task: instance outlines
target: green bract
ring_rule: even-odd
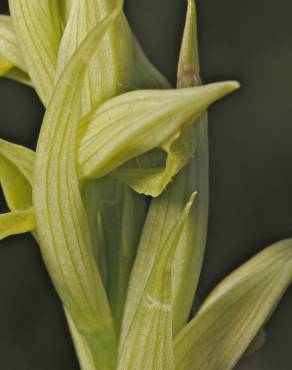
[[[36,151],[0,139],[0,181],[10,212],[0,215],[0,240],[12,234],[32,232],[37,241],[50,276],[62,302],[82,370],[230,370],[244,356],[249,355],[263,345],[265,334],[263,327],[292,279],[292,239],[280,242],[264,250],[221,282],[200,306],[197,291],[206,241],[208,212],[208,127],[206,110],[210,104],[239,88],[239,83],[231,81],[202,85],[199,73],[195,2],[189,0],[186,22],[178,65],[177,89],[173,89],[160,72],[150,63],[129,26],[123,10],[123,0],[9,0],[11,16],[0,16],[0,75],[33,86],[46,108]]]
[[[124,94],[112,99],[101,105],[93,115],[87,118],[90,122],[80,142],[78,159],[80,171],[80,177],[101,177],[109,173],[127,161],[156,147],[164,148],[166,142],[183,127],[187,128],[211,103],[239,87],[236,82],[226,82],[185,89],[156,91],[156,90],[137,91]],[[113,176],[119,177],[120,172],[118,169]],[[176,113],[181,110],[180,116]]]

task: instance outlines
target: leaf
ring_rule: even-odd
[[[18,45],[15,35],[14,27],[10,16],[4,15],[0,15],[0,54],[4,57],[10,62],[12,66],[14,66],[23,71],[26,71],[25,63],[24,62],[20,51]]]
[[[174,134],[183,125],[187,126],[207,108],[211,103],[238,88],[238,82],[225,82],[212,84],[201,87],[177,90],[149,90],[129,92],[114,98],[101,105],[89,119],[89,123],[86,131],[80,142],[78,158],[81,178],[102,177],[129,160],[156,147],[162,147],[165,141]],[[113,174],[117,178],[128,183],[129,176],[125,179],[123,171],[119,169]],[[148,191],[142,191],[147,194],[158,195],[155,188]],[[140,190],[133,186],[134,173],[131,177],[133,189]]]
[[[221,282],[213,291],[205,301],[195,318],[183,328],[175,338],[174,348],[176,368],[181,370],[188,369],[214,370],[219,369],[229,370],[233,368],[277,304],[292,280],[292,238],[277,243],[264,250],[236,270]]]
[[[130,281],[125,311],[123,321],[121,340],[120,342],[122,346],[126,340],[127,333],[131,330],[131,324],[134,319],[137,308],[138,310],[139,300],[149,279],[150,272],[153,268],[154,261],[157,257],[159,245],[165,243],[165,239],[179,219],[185,203],[189,197],[195,186],[194,177],[196,173],[194,166],[190,163],[179,173],[161,196],[152,200],[145,223]],[[184,304],[193,298],[200,269],[202,257],[201,248],[193,243],[197,236],[197,228],[194,227],[198,211],[196,204],[193,206],[177,241],[175,256],[173,260],[172,273],[172,289],[173,309],[172,316],[173,333],[179,329],[179,323],[182,323],[185,317],[185,313],[190,311],[190,308],[182,307],[180,303],[182,298]],[[191,281],[194,286],[185,286],[184,284]],[[176,307],[180,307],[182,312],[176,311]],[[183,297],[183,294],[187,294],[188,298]]]
[[[153,262],[151,266],[147,271],[141,269],[141,255],[145,250],[146,245],[143,242],[143,237],[147,239],[149,232],[150,222],[159,222],[158,219],[151,219],[151,214],[147,217],[146,226],[144,229],[141,242],[138,249],[138,255],[136,259],[129,288],[122,335],[121,340],[118,370],[145,369],[173,369],[172,328],[172,264],[180,236],[183,228],[187,220],[194,198],[194,193],[182,212],[177,218],[171,230],[165,235],[163,240],[156,241],[156,253],[153,257]],[[143,280],[142,285],[139,277],[146,272],[148,278]],[[152,245],[147,243],[151,249]],[[134,306],[132,300],[134,297]],[[128,315],[130,311],[130,318]]]
[[[31,82],[28,75],[25,73],[26,68],[21,55],[17,42],[15,35],[14,28],[10,16],[0,15],[0,76],[3,76],[31,86]]]
[[[90,231],[91,241],[94,258],[96,262],[103,281],[103,284],[106,288],[107,278],[107,265],[105,252],[107,247],[105,241],[104,233],[102,225],[103,221],[99,213],[99,199],[100,195],[99,192],[100,190],[97,184],[97,180],[90,180],[84,182],[82,188],[82,198],[84,206],[86,213]]]
[[[201,85],[200,71],[199,58],[198,46],[197,23],[197,19],[195,1],[193,0],[188,0],[188,5],[185,25],[178,66],[177,77],[177,87],[182,88]]]
[[[96,369],[92,355],[87,343],[83,336],[80,334],[70,316],[69,312],[64,308],[67,321],[69,328],[71,334],[78,359],[81,370],[96,370]]]
[[[7,213],[3,214],[0,214],[0,240],[12,235],[24,233],[34,230],[35,224],[34,215],[32,209],[28,209],[26,210],[20,210]]]
[[[7,60],[4,56],[0,54],[0,75],[1,77],[6,75],[10,69],[11,70],[13,68],[13,64]]]
[[[185,205],[193,192],[191,181],[188,181],[192,167],[186,167],[176,176],[174,180],[160,197],[152,199],[143,230],[138,248],[137,254],[131,275],[123,320],[120,344],[123,347],[127,336],[131,329],[131,324],[135,318],[135,314],[138,309],[141,300],[150,275],[156,260],[158,260],[159,252],[161,245],[165,245],[168,236],[179,221]],[[177,250],[185,247],[181,238],[177,242]],[[185,232],[185,226],[181,231],[181,237]],[[190,212],[193,212],[193,206]],[[175,263],[177,257],[175,257],[174,262]],[[186,219],[185,224],[189,221]]]
[[[175,335],[185,324],[188,320],[197,288],[201,270],[206,242],[208,218],[209,194],[209,186],[208,123],[207,113],[204,113],[195,123],[190,126],[190,130],[183,129],[179,138],[172,143],[171,150],[168,154],[168,161],[170,168],[177,163],[178,169],[187,158],[194,153],[189,165],[191,169],[188,179],[191,185],[198,193],[196,202],[190,214],[189,221],[184,230],[184,236],[181,243],[184,254],[178,255],[174,264],[175,288],[174,297],[175,295],[174,319],[173,330]],[[177,84],[180,88],[191,86],[200,85],[198,46],[196,12],[194,0],[189,0],[185,26],[179,60]]]
[[[92,239],[97,241],[93,244],[101,249],[96,251],[99,268],[102,273],[108,296],[117,331],[119,334],[127,291],[129,277],[135,257],[142,228],[146,215],[146,202],[144,198],[134,192],[126,185],[116,180],[109,177],[105,177],[101,179],[89,181],[85,186],[90,186],[92,190],[92,197],[86,198],[85,207],[90,213],[88,220],[92,220],[91,230],[94,235]]]
[[[34,164],[35,156],[35,152],[23,146],[12,143],[2,139],[0,139],[0,155],[5,157],[8,160],[12,162],[23,175],[27,180],[30,184],[32,181],[32,175]]]
[[[32,83],[28,75],[24,72],[17,68],[11,68],[4,76],[12,80],[19,82],[28,86],[33,87]]]
[[[163,148],[166,154],[164,161],[156,163],[152,161],[152,166],[150,169],[139,157],[139,164],[135,161],[131,161],[127,166],[119,170],[118,177],[120,180],[124,181],[139,193],[143,193],[153,196],[158,196],[172,179],[186,164],[193,156],[197,148],[197,137],[201,136],[202,126],[207,125],[206,121],[206,117],[201,117],[203,122],[190,125],[183,127],[165,142]],[[190,0],[188,3],[188,10],[181,51],[178,69],[178,88],[194,86],[200,85],[198,51],[197,42],[196,15],[194,1]]]
[[[84,83],[82,98],[83,109],[82,113],[85,114],[106,100],[123,92],[128,90],[130,86],[132,63],[132,49],[130,31],[126,22],[124,15],[120,14],[115,23],[108,29],[107,34],[101,42],[99,50],[94,56],[88,66]],[[112,2],[107,1],[85,0],[83,1],[74,1],[72,5],[69,19],[61,43],[58,58],[57,76],[59,76],[75,51],[82,41],[101,18],[109,14],[113,8]]]
[[[59,13],[62,21],[63,29],[66,27],[70,14],[72,7],[73,1],[71,0],[60,0],[57,5],[59,8]]]
[[[96,26],[80,46],[66,67],[59,80],[45,115],[38,142],[34,172],[33,198],[35,209],[37,229],[40,245],[45,262],[54,284],[77,329],[86,340],[97,368],[115,369],[116,359],[116,342],[112,319],[105,291],[94,258],[90,238],[89,228],[85,211],[82,202],[75,165],[76,132],[78,123],[81,94],[81,87],[86,69],[88,63],[94,55],[100,42],[109,28],[121,11],[122,1],[119,1],[113,12]]]
[[[18,145],[10,143],[4,140],[0,139],[0,180],[5,197],[9,207],[12,210],[23,210],[32,207],[32,192],[31,181],[34,159],[34,155],[33,151]]]
[[[108,178],[97,181],[85,181],[82,193],[90,229],[94,256],[98,264],[103,280],[106,286],[117,333],[119,329],[129,275],[138,242],[139,232],[144,221],[144,214],[145,202],[139,197],[114,179]],[[122,13],[108,30],[98,49],[88,67],[82,92],[83,115],[102,102],[131,88],[133,56],[130,31],[124,15]],[[110,2],[91,0],[77,1],[72,4],[70,16],[64,33],[58,57],[58,75],[64,69],[77,47],[92,29],[100,18],[110,13],[113,7]],[[80,132],[86,130],[87,123],[84,119],[79,125],[79,137],[83,136]],[[115,196],[109,193],[109,189],[115,192]],[[111,222],[107,221],[109,215]],[[122,260],[122,264],[118,263]]]
[[[174,315],[174,325],[173,330],[175,335],[185,324],[188,320],[197,288],[203,260],[206,242],[209,198],[208,175],[208,152],[207,119],[206,113],[198,123],[197,151],[194,156],[186,166],[185,174],[188,180],[190,188],[198,192],[195,204],[190,213],[189,219],[186,225],[182,235],[177,255],[174,261],[174,294],[175,298]]]
[[[9,0],[9,6],[18,43],[27,71],[38,94],[44,104],[47,105],[53,91],[55,84],[55,76],[57,57],[61,35],[61,21],[57,7],[58,0]]]

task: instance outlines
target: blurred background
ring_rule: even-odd
[[[228,273],[269,244],[283,238],[292,237],[292,71],[292,1],[248,0],[243,1],[225,0],[198,0],[199,31],[202,78],[205,83],[229,79],[238,79],[242,84],[241,90],[213,106],[209,111],[210,123],[210,217],[206,257],[200,285],[200,294],[202,298]],[[36,245],[31,236],[23,235],[2,241],[0,251],[0,368],[7,370],[79,370],[78,365],[68,333],[60,303],[49,280]],[[152,62],[174,83],[179,49],[186,9],[186,0],[126,0],[126,12],[131,24]],[[43,107],[31,89],[5,79],[0,79],[0,137],[34,149],[43,115]],[[237,366],[235,370],[290,370],[292,366],[292,292],[290,288],[266,328],[267,336],[266,344],[260,351]],[[0,0],[0,11],[7,13],[7,1]],[[1,194],[0,211],[4,213],[7,209]]]

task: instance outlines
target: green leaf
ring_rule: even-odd
[[[12,23],[11,17],[6,15],[0,15],[0,54],[4,57],[14,66],[22,70],[22,71],[26,71],[25,63],[24,62],[20,51],[18,45],[15,35],[14,27]]]
[[[120,344],[123,345],[131,328],[131,324],[135,318],[135,314],[139,307],[139,303],[143,296],[145,288],[154,265],[159,256],[161,245],[165,245],[168,236],[179,221],[185,205],[193,192],[191,181],[188,180],[193,167],[185,167],[178,175],[161,196],[152,200],[147,216],[138,248],[137,254],[131,275],[123,321]],[[190,215],[181,231],[179,240],[177,240],[177,249],[176,254],[184,248],[187,248],[184,242],[185,228],[190,216]],[[175,264],[178,257],[174,257]],[[173,281],[178,277],[173,276]],[[193,206],[190,212],[193,212]]]
[[[19,49],[15,35],[13,24],[10,16],[0,15],[0,76],[3,76],[31,86],[31,82],[26,72],[25,73],[26,68]]]
[[[202,137],[202,126],[207,126],[206,117],[202,117],[200,122],[195,122],[194,124],[183,127],[165,142],[163,148],[165,151],[165,156],[164,160],[158,162],[151,160],[151,167],[148,167],[144,157],[138,158],[139,162],[135,161],[128,163],[126,167],[119,169],[118,178],[125,182],[138,192],[153,196],[158,196],[172,179],[186,164],[193,156],[197,148],[198,137]],[[178,69],[178,88],[196,86],[200,84],[199,69],[196,22],[196,12],[193,0],[188,1],[188,11],[181,50]],[[207,139],[205,143],[207,146]]]
[[[32,175],[34,164],[35,156],[35,152],[30,149],[23,146],[12,143],[2,139],[0,139],[0,155],[4,157],[8,160],[12,162],[27,180],[30,184],[32,181]]]
[[[197,20],[196,9],[194,0],[188,0],[188,5],[185,25],[178,66],[177,77],[177,87],[182,88],[201,85],[200,70],[199,58],[198,45],[197,24]]]
[[[1,77],[6,75],[10,69],[11,70],[13,68],[13,64],[7,60],[4,56],[0,54],[0,75]]]
[[[67,321],[69,328],[71,334],[78,359],[81,370],[96,370],[96,369],[93,357],[89,347],[88,348],[88,344],[84,338],[79,332],[70,316],[69,312],[64,308]]]
[[[185,325],[188,320],[197,287],[202,265],[206,241],[208,217],[209,193],[209,186],[208,129],[208,124],[207,113],[204,113],[197,121],[191,125],[189,130],[183,129],[179,138],[173,142],[169,153],[167,162],[171,169],[177,162],[177,169],[194,153],[189,165],[191,169],[188,179],[191,185],[198,193],[197,199],[189,218],[189,221],[185,229],[185,236],[182,240],[182,245],[187,244],[182,249],[185,253],[176,257],[174,266],[176,287],[175,296],[176,297],[174,311],[174,335]],[[191,86],[195,86],[200,84],[196,12],[194,1],[190,0],[188,6],[185,26],[179,60],[177,84],[180,88]]]
[[[26,67],[33,84],[39,96],[46,106],[52,94],[55,84],[55,76],[57,57],[61,35],[61,21],[57,7],[58,0],[9,0],[9,6],[18,44]]]
[[[194,88],[175,90],[149,90],[129,92],[114,98],[101,105],[90,118],[87,129],[80,142],[78,161],[79,159],[80,177],[102,177],[129,160],[156,147],[163,147],[165,141],[174,134],[183,126],[187,126],[207,108],[210,104],[239,87],[237,82],[222,82]],[[135,182],[137,172],[125,175],[122,169],[118,169],[113,175],[119,179],[130,182],[135,191],[141,191]],[[154,195],[158,195],[157,189],[144,183],[143,193]]]
[[[161,196],[152,200],[143,231],[130,281],[129,289],[123,322],[123,327],[121,339],[121,343],[124,343],[127,334],[130,330],[131,323],[134,319],[140,298],[148,281],[150,272],[153,268],[154,261],[157,257],[159,245],[165,243],[165,239],[179,219],[185,203],[192,192],[196,183],[195,179],[197,174],[194,166],[190,163],[179,173]],[[202,249],[200,244],[196,245],[195,241],[200,240],[200,230],[196,226],[198,209],[195,204],[191,210],[177,241],[175,256],[173,260],[172,283],[173,309],[172,316],[173,333],[175,334],[188,315],[192,304],[192,299],[194,295],[201,266],[202,258]],[[186,308],[181,306],[182,302],[190,306]],[[187,294],[187,298],[183,296]]]
[[[19,82],[28,86],[33,87],[32,83],[28,75],[24,72],[17,68],[11,68],[4,76],[12,80]]]
[[[11,210],[23,210],[32,207],[32,193],[31,180],[34,161],[34,152],[28,149],[18,145],[10,143],[4,140],[0,139],[0,182],[8,205]]]
[[[152,261],[151,267],[147,262],[141,269],[141,262],[145,257],[145,248],[153,248],[149,242],[153,242],[153,240],[149,240],[151,224],[154,232],[158,231],[152,223],[159,223],[160,220],[152,218],[151,210],[147,218],[145,227],[143,231],[141,243],[138,248],[138,252],[131,278],[126,305],[121,342],[119,353],[119,370],[144,369],[173,369],[172,320],[172,308],[173,304],[172,293],[172,266],[178,243],[183,229],[188,217],[194,198],[194,193],[182,213],[177,218],[169,232],[163,234],[164,239],[156,239],[156,253],[151,257]],[[143,273],[143,281],[140,280]]]
[[[94,258],[98,265],[99,270],[103,281],[104,286],[106,286],[107,278],[107,268],[106,257],[105,252],[107,247],[105,241],[104,233],[102,225],[104,221],[101,217],[100,213],[102,214],[103,212],[99,210],[99,200],[100,196],[99,191],[101,190],[97,183],[98,180],[89,180],[83,182],[81,194],[84,206],[87,216],[89,226],[93,252]]]
[[[7,213],[3,214],[0,214],[0,240],[12,235],[24,233],[32,231],[35,227],[35,223],[34,216],[32,209],[28,209],[26,210],[20,210]]]
[[[141,225],[144,221],[144,214],[145,202],[139,197],[113,178],[108,178],[97,181],[85,181],[82,193],[90,229],[94,256],[98,264],[103,280],[106,285],[113,317],[115,322],[118,333],[124,304],[128,279],[136,249]],[[123,14],[121,14],[108,30],[91,62],[89,62],[84,84],[82,88],[82,114],[86,113],[104,101],[131,88],[133,56],[130,30]],[[71,12],[62,41],[58,58],[58,75],[62,71],[79,45],[96,24],[98,20],[112,11],[113,3],[93,0],[75,1],[71,7]],[[79,138],[86,129],[87,121],[83,120],[79,129]],[[109,193],[110,189],[114,192],[115,196]],[[110,215],[110,224],[107,220]],[[131,232],[134,227],[135,233]]]
[[[213,291],[205,301],[195,318],[181,330],[175,338],[174,348],[176,368],[181,370],[188,369],[213,370],[217,369],[232,370],[235,365],[265,322],[292,281],[292,238],[277,243],[264,250],[236,270],[221,282]]]
[[[88,65],[82,93],[83,114],[87,113],[101,103],[112,97],[120,94],[125,91],[129,90],[131,77],[132,63],[132,48],[130,32],[124,16],[122,12],[115,23],[108,29],[107,34],[102,41],[98,51],[94,56]],[[59,76],[75,51],[82,41],[101,18],[109,14],[113,8],[113,2],[106,1],[86,0],[73,2],[69,19],[62,40],[58,57],[57,75]]]
[[[63,29],[66,27],[68,20],[70,16],[71,9],[74,2],[71,0],[59,0],[57,5],[59,8],[59,13],[62,21]]]
[[[119,332],[122,319],[124,305],[126,297],[129,277],[135,257],[142,228],[146,215],[146,202],[144,198],[133,191],[126,185],[116,180],[109,177],[105,177],[97,180],[91,180],[84,186],[91,187],[92,196],[87,197],[91,192],[86,192],[87,196],[85,203],[85,207],[87,212],[91,213],[88,218],[92,223],[91,227],[94,243],[100,249],[96,251],[97,257],[107,292],[112,313],[115,321],[117,332]]]
[[[111,25],[120,13],[123,1],[119,1],[113,12],[96,26],[83,42],[75,53],[62,74],[47,109],[38,141],[34,173],[33,199],[35,209],[37,229],[40,245],[45,262],[55,286],[77,329],[86,340],[97,368],[115,369],[116,360],[116,341],[112,319],[106,295],[99,272],[94,259],[86,213],[83,207],[75,165],[76,132],[80,113],[81,88],[88,63],[95,54],[98,46]]]
[[[174,294],[175,298],[173,326],[174,335],[183,327],[188,320],[197,288],[201,270],[206,242],[207,230],[209,194],[208,179],[208,139],[207,128],[206,115],[198,122],[197,150],[194,156],[181,172],[186,176],[189,188],[198,192],[195,204],[190,213],[189,219],[183,231],[177,255],[174,261]]]

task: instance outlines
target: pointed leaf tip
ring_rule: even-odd
[[[175,338],[174,345],[176,368],[183,370],[199,369],[204,370],[222,369],[231,370],[235,365],[276,307],[292,280],[292,239],[287,239],[279,242],[263,250],[224,279],[213,291],[205,301],[196,315],[178,334]]]
[[[190,198],[185,207],[184,212],[183,218],[189,215],[189,213],[193,205],[195,200],[198,193],[198,191],[197,193],[196,191],[191,194]]]
[[[239,84],[233,81],[228,81],[203,86],[172,90],[143,90],[126,93],[109,100],[97,108],[90,118],[87,130],[80,142],[79,155],[80,177],[94,178],[103,176],[117,169],[114,176],[129,185],[137,192],[155,196],[161,193],[169,181],[165,184],[164,178],[160,178],[161,173],[154,173],[155,179],[145,179],[145,172],[140,170],[134,162],[131,166],[120,167],[128,161],[155,148],[161,148],[165,149],[165,145],[172,136],[177,134],[182,127],[187,127],[205,111],[211,104],[238,88]],[[111,137],[110,146],[107,140]]]

